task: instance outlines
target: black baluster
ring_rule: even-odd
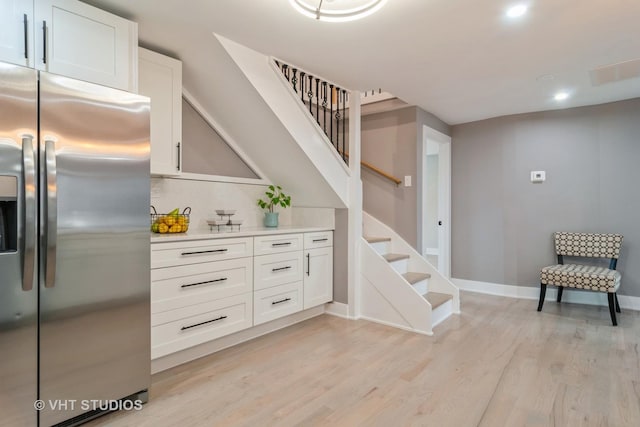
[[[343,161],[346,161],[345,147],[346,125],[346,107],[347,93],[344,89],[343,92],[343,136],[342,143],[343,141],[342,149],[342,153]]]
[[[340,120],[341,116],[340,111],[340,88],[336,86],[336,117],[335,115],[336,121],[336,139],[335,144],[336,150],[339,150],[339,144],[340,124]],[[333,144],[333,139],[332,142]]]
[[[315,79],[316,83],[315,89],[316,101],[316,120],[318,124],[319,125],[320,125],[319,116],[319,110],[320,104],[319,97],[320,99],[319,88],[319,83],[320,79],[318,78]]]
[[[300,76],[300,86],[301,100],[303,103],[304,104],[305,83],[305,77],[306,73],[301,71]]]
[[[326,125],[326,116],[327,96],[327,82],[323,81],[322,86],[322,90],[323,98],[322,96],[323,102],[322,100],[323,112],[323,128],[325,135],[327,134]]]
[[[313,92],[313,76],[309,75],[309,88],[308,92],[309,104],[309,111],[312,116],[313,116],[312,108]]]
[[[291,81],[293,89],[297,94],[297,86],[296,88],[297,82],[297,71],[299,71],[295,68],[293,68],[293,76]]]
[[[330,102],[330,139],[332,143],[333,141],[333,116],[334,118],[333,111],[333,94],[334,86],[335,85],[331,84],[329,85],[330,89],[330,96],[329,94]]]

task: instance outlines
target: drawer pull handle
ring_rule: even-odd
[[[227,318],[227,316],[221,316],[221,317],[207,321],[202,322],[192,325],[188,326],[184,326],[180,329],[182,330],[186,330],[200,326],[211,323],[219,321]]]
[[[282,271],[287,270],[293,268],[290,266],[285,266],[287,267],[274,268],[273,267],[272,272]]]
[[[278,301],[272,302],[272,305],[275,305],[283,303],[291,300],[291,298],[285,298],[287,299],[283,299]]]
[[[325,238],[321,239],[313,239],[312,243],[313,241],[313,243],[322,242],[328,241],[328,238]]]
[[[293,243],[291,242],[286,242],[282,243],[274,243],[273,242],[272,247],[287,246],[291,245]]]
[[[181,285],[181,288],[186,288],[194,286],[202,285],[207,284],[219,282],[222,282],[228,280],[226,277],[224,278],[216,279],[214,280],[201,282],[190,284]]]
[[[197,255],[201,254],[214,253],[221,253],[226,252],[229,250],[227,249],[218,249],[216,250],[199,251],[191,252],[185,252],[181,253],[182,256]]]

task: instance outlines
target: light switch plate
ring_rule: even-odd
[[[531,176],[530,178],[532,183],[541,183],[545,181],[546,179],[546,172],[544,171],[531,171]]]
[[[412,185],[412,176],[404,176],[404,186],[407,187],[411,187]]]

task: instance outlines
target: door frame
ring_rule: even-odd
[[[423,124],[422,133],[422,141],[419,145],[418,162],[418,170],[420,174],[418,182],[418,249],[422,255],[426,255],[426,237],[427,229],[423,226],[427,210],[426,203],[426,171],[427,141],[432,141],[439,144],[439,216],[444,225],[439,228],[439,245],[438,268],[444,276],[451,277],[451,141],[451,137]]]

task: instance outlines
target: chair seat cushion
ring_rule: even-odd
[[[556,265],[544,267],[541,272],[541,276],[540,280],[542,284],[574,288],[613,293],[617,291],[620,285],[621,277],[619,272],[607,268],[587,265],[567,264]]]

